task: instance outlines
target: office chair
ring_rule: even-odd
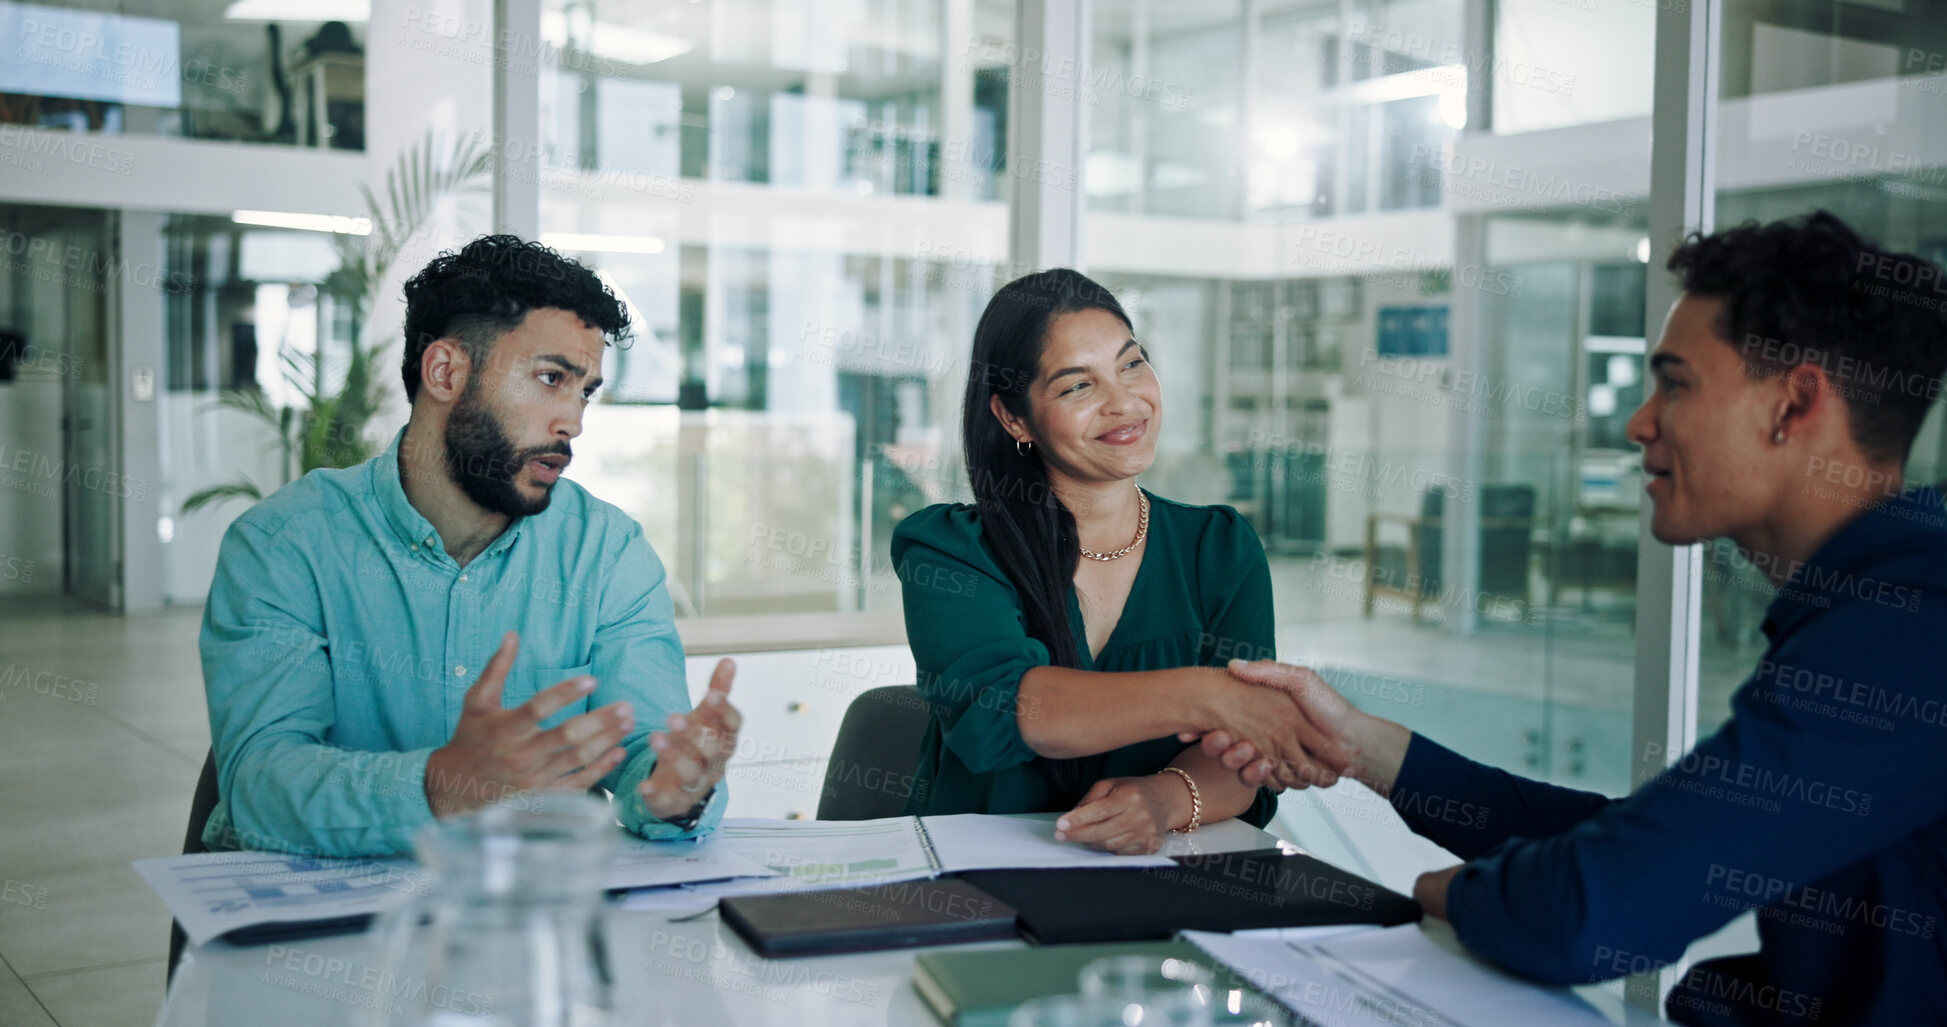
[[[827,768],[817,814],[820,820],[861,820],[901,815],[912,792],[920,745],[931,715],[931,707],[914,685],[878,687],[859,694],[846,709]]]
[[[212,750],[206,756],[195,790],[187,823],[182,851],[184,855],[201,853],[209,851],[203,842],[204,829],[218,801],[217,775]],[[171,981],[187,942],[186,936],[180,923],[172,919],[171,933],[166,982]]]

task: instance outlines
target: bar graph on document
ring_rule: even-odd
[[[902,817],[853,822],[815,821],[726,820],[720,830],[723,842],[736,853],[809,886],[840,887],[928,877],[938,872],[936,859],[930,858],[915,817]]]
[[[378,912],[407,894],[426,887],[427,873],[410,859],[331,859],[262,852],[239,852],[137,861],[134,865],[176,915],[192,941],[199,945],[231,929],[257,924],[305,921]]]

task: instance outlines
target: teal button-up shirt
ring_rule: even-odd
[[[708,831],[720,820],[728,791],[720,782],[697,825],[687,832],[650,815],[635,790],[656,764],[647,734],[691,705],[663,567],[634,519],[563,478],[543,514],[516,520],[464,569],[448,555],[434,527],[410,505],[400,483],[398,451],[403,429],[383,454],[354,468],[313,471],[254,506],[227,529],[208,602],[200,642],[221,800],[203,836],[212,848],[270,849],[331,857],[407,852],[414,831],[432,818],[423,787],[428,755],[451,739],[466,695],[509,628],[520,632],[520,653],[505,683],[504,704],[512,708],[567,677],[590,672],[598,682],[592,694],[543,722],[545,728],[619,699],[633,703],[637,727],[623,742],[629,757],[605,779],[623,826],[648,838],[678,838]],[[521,803],[525,797],[487,795],[485,799]]]

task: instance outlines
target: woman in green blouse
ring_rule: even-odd
[[[996,293],[977,326],[963,412],[963,439],[975,503],[928,506],[900,523],[891,546],[921,690],[933,707],[909,813],[1066,811],[1056,837],[1119,853],[1155,852],[1166,832],[1237,815],[1260,827],[1275,813],[1275,792],[1240,782],[1291,772],[1309,725],[1284,693],[1239,682],[1222,669],[1230,658],[1269,658],[1274,649],[1273,605],[1266,557],[1252,528],[1231,507],[1183,505],[1142,491],[1134,479],[1152,464],[1163,411],[1158,381],[1123,309],[1110,293],[1075,271],[1060,268],[1020,278]],[[1242,741],[1212,756],[1190,740],[1220,730]]]

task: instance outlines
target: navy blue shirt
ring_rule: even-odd
[[[1670,1018],[1691,1024],[1901,1024],[1941,1021],[1947,1011],[1947,638],[1947,512],[1932,489],[1917,489],[1866,512],[1835,534],[1778,592],[1762,625],[1770,643],[1753,675],[1734,693],[1730,721],[1623,800],[1545,784],[1475,763],[1416,734],[1390,799],[1413,829],[1468,861],[1448,890],[1449,919],[1467,947],[1523,976],[1554,983],[1584,983],[1662,968],[1679,960],[1687,945],[1749,909],[1758,909],[1759,953],[1698,964],[1681,977],[1666,1001]],[[1668,757],[1653,748],[1637,757],[1662,767]]]

